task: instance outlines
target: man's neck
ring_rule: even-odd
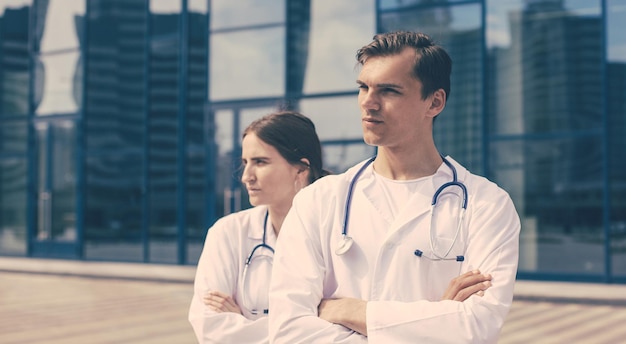
[[[434,147],[426,151],[413,150],[411,151],[401,151],[390,149],[386,147],[379,147],[378,154],[374,163],[374,169],[381,175],[387,178],[395,180],[409,180],[416,179],[434,174],[442,164],[442,158]]]

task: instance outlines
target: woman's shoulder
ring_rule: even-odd
[[[209,233],[213,236],[217,236],[232,235],[236,234],[241,235],[247,235],[250,226],[262,222],[267,210],[265,206],[258,206],[226,215],[216,221],[214,225],[209,229]]]

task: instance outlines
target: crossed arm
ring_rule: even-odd
[[[339,298],[337,299],[323,299],[318,308],[318,316],[322,319],[351,329],[366,336],[367,336],[366,317],[366,301],[352,298]],[[491,284],[491,276],[488,274],[482,274],[477,270],[473,270],[465,273],[451,280],[447,289],[442,296],[442,300],[446,300],[463,301],[473,295],[483,296],[485,291]],[[230,312],[241,314],[241,310],[235,301],[230,295],[217,291],[207,291],[203,298],[203,303],[213,310],[219,313],[226,312]]]
[[[366,314],[366,309],[367,301],[351,298],[338,298],[336,299],[323,299],[318,307],[318,316],[327,321],[344,326],[367,337]],[[451,280],[447,289],[442,296],[442,300],[464,301],[472,295],[483,296],[485,290],[491,286],[491,275],[487,274],[482,274],[477,270],[473,270],[465,273]]]

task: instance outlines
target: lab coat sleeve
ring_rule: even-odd
[[[242,315],[230,312],[217,313],[203,304],[202,297],[207,290],[217,290],[234,296],[238,276],[237,261],[237,249],[242,243],[237,241],[232,235],[228,235],[227,231],[233,231],[237,228],[230,228],[226,221],[220,220],[209,230],[197,268],[194,285],[194,293],[189,312],[189,319],[199,343],[267,343],[267,316],[256,320],[249,320]]]
[[[514,285],[518,261],[520,221],[511,199],[506,193],[500,190],[493,190],[495,184],[491,190],[480,190],[490,195],[490,201],[484,201],[475,209],[472,217],[469,221],[469,234],[466,255],[466,266],[492,275],[492,286],[487,289],[483,297],[473,296],[463,302],[451,301],[428,301],[424,300],[412,302],[372,301],[368,302],[366,313],[368,333],[370,343],[496,343],[501,329],[512,302]]]
[[[295,197],[293,205],[282,226],[276,249],[270,288],[269,334],[271,343],[367,343],[367,338],[345,327],[328,322],[318,317],[318,307],[323,295],[323,285],[325,273],[325,267],[318,229],[319,221],[311,215],[318,206],[307,197],[301,197],[309,191],[305,188]]]

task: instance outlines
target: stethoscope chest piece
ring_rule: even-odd
[[[342,255],[346,253],[351,247],[352,246],[354,241],[353,241],[352,237],[345,235],[344,234],[338,246],[335,251],[335,254],[340,255]]]

